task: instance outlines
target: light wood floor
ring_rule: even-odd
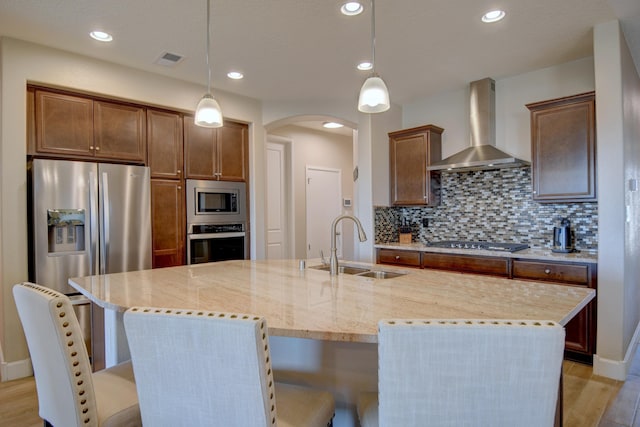
[[[593,375],[591,366],[565,361],[564,366],[564,404],[563,423],[565,427],[640,427],[640,415],[638,409],[638,403],[640,399],[640,349],[635,357],[627,381],[621,382]],[[0,425],[10,427],[42,427],[42,421],[38,415],[37,399],[33,377],[0,383]]]

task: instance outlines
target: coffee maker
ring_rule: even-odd
[[[567,253],[573,252],[575,250],[572,243],[572,235],[571,231],[570,222],[568,218],[562,218],[559,227],[554,227],[553,235],[553,239],[552,252]]]

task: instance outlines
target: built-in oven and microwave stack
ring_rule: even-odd
[[[148,167],[139,166],[55,160],[35,159],[29,163],[29,280],[68,295],[77,303],[77,311],[81,320],[88,322],[88,300],[80,297],[74,289],[68,285],[68,278],[74,277],[139,270],[151,268],[151,241],[150,182]],[[89,337],[89,331],[85,330],[85,337]]]
[[[246,186],[243,182],[196,180],[187,180],[186,184],[187,192],[186,196],[187,208],[187,263],[191,264],[248,258],[248,249],[246,227],[247,220],[246,209]]]

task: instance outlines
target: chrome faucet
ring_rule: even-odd
[[[367,240],[367,237],[365,233],[361,223],[357,217],[350,215],[341,215],[333,220],[331,227],[331,243],[330,266],[330,275],[337,275],[339,270],[337,254],[337,246],[336,242],[337,230],[336,230],[338,222],[346,218],[352,219],[357,226],[358,230],[358,234],[360,242],[363,242]]]

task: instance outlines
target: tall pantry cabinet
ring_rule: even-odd
[[[152,236],[153,268],[180,265],[185,264],[185,199],[183,169],[183,133],[182,118],[179,113],[152,109],[147,109],[148,159],[151,178]]]

